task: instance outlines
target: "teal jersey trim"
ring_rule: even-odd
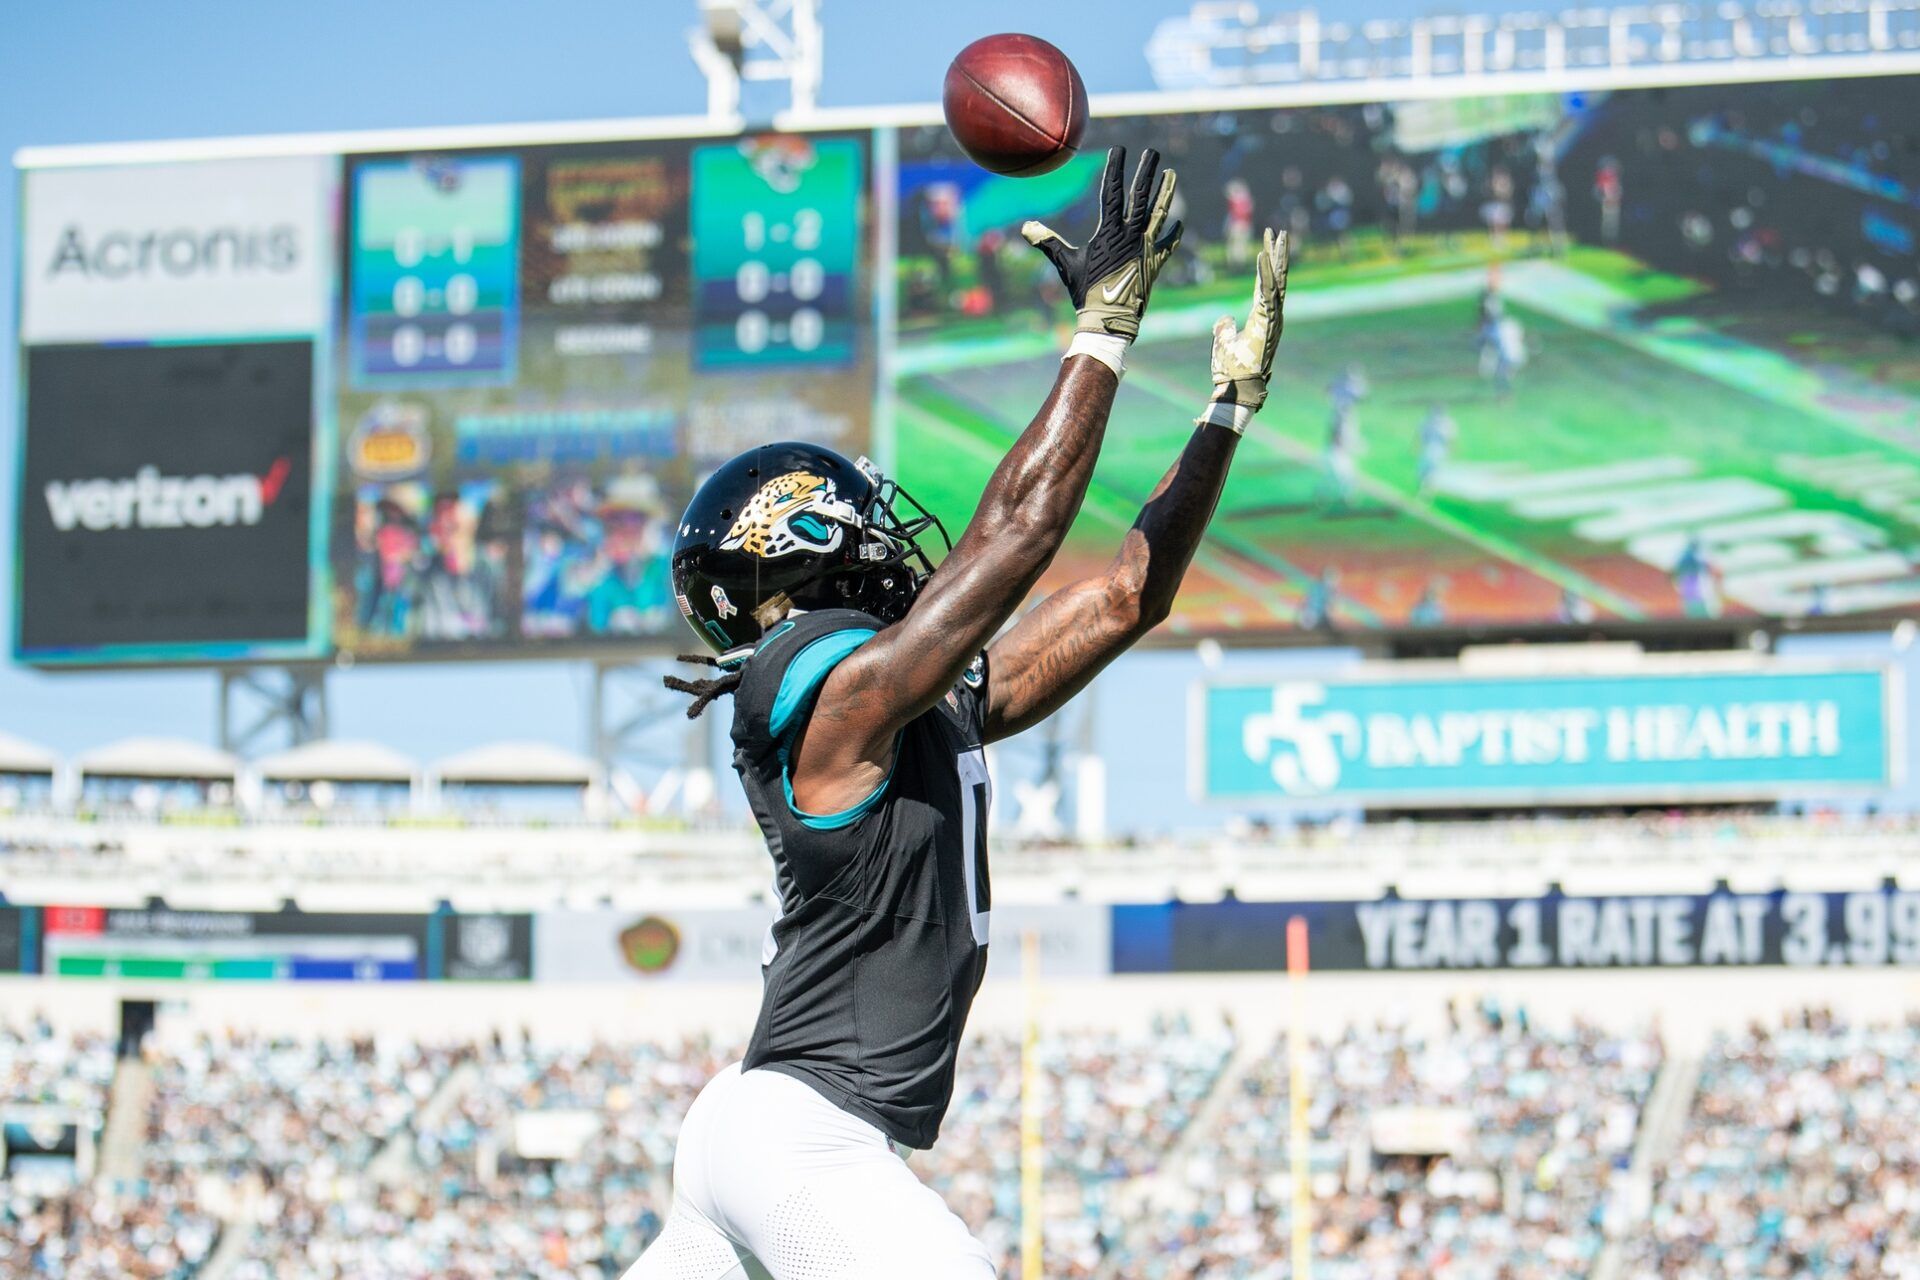
[[[734,661],[744,661],[747,657],[756,656],[772,645],[772,643],[794,628],[796,624],[790,619],[782,622],[771,631],[765,634],[753,647],[750,651]]]
[[[898,762],[898,741],[896,740],[893,763],[889,768],[886,778],[867,796],[850,808],[834,814],[816,815],[800,809],[794,799],[790,778],[786,768],[785,749],[782,749],[782,779],[786,802],[790,810],[805,826],[818,830],[839,830],[857,821],[875,808],[885,793]]]
[[[873,792],[851,808],[833,814],[821,815],[805,812],[795,803],[788,766],[788,744],[786,740],[803,708],[808,707],[831,670],[876,633],[872,628],[853,628],[820,637],[807,644],[793,659],[782,676],[769,721],[770,732],[780,744],[783,789],[788,807],[805,826],[820,830],[837,830],[852,824],[876,806],[891,779],[892,771]]]
[[[784,738],[801,709],[809,704],[828,675],[837,665],[877,632],[869,628],[853,628],[818,637],[807,644],[792,660],[783,674],[770,717],[769,730],[775,739]],[[781,632],[777,631],[769,639],[777,638]]]

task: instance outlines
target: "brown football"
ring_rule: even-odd
[[[1089,111],[1086,90],[1078,71],[1059,48],[1035,36],[1009,33],[983,37],[964,48],[951,64],[945,78],[943,105],[947,127],[964,152],[982,167],[999,174],[1024,177],[1048,173],[1066,162],[1079,149]]]

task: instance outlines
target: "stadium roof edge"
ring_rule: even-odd
[[[545,742],[512,740],[475,746],[435,762],[431,773],[443,783],[470,784],[551,784],[592,786],[604,778],[599,764],[590,758]]]
[[[421,770],[419,762],[382,743],[363,740],[318,739],[268,755],[253,762],[253,770],[268,781],[305,782],[381,782],[407,784],[415,781]]]
[[[4,732],[0,732],[0,774],[51,774],[59,769],[60,759],[54,752],[40,745]]]
[[[802,114],[780,113],[769,123],[695,115],[328,132],[25,147],[14,152],[13,164],[21,170],[116,164],[334,154],[695,137],[725,137],[763,127],[791,131],[931,125],[942,121],[939,104],[930,103],[821,108]],[[1834,55],[1414,77],[1313,81],[1281,85],[1184,92],[1145,92],[1093,95],[1089,103],[1095,116],[1118,116],[1508,94],[1668,87],[1920,73],[1920,50],[1902,52]]]
[[[196,781],[233,781],[241,768],[239,758],[231,753],[189,739],[168,737],[129,737],[82,753],[73,762],[83,777],[177,779]]]

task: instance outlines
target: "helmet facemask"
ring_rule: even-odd
[[[940,520],[863,456],[856,465],[872,486],[872,493],[857,512],[855,565],[833,579],[843,602],[891,624],[904,617],[936,566],[919,539],[930,530],[938,534],[942,554],[951,550],[951,540]]]

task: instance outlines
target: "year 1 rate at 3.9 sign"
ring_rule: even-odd
[[[696,364],[703,369],[758,365],[842,365],[853,360],[855,348],[855,269],[861,230],[862,155],[858,142],[842,139],[817,141],[791,136],[758,138],[697,149],[692,166],[693,275],[695,284]]]

